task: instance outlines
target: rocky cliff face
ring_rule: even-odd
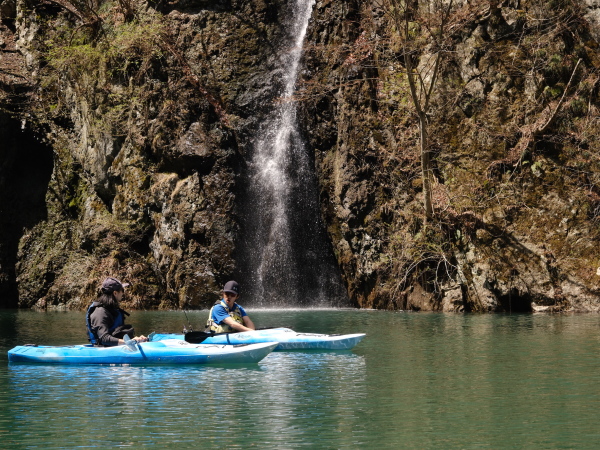
[[[598,261],[598,147],[594,136],[598,128],[598,99],[597,6],[592,2],[497,1],[476,5],[466,2],[459,5],[456,28],[447,34],[443,74],[437,84],[428,124],[434,158],[434,220],[425,225],[418,148],[418,125],[409,91],[397,33],[382,2],[319,2],[311,39],[316,45],[308,60],[306,121],[319,163],[323,209],[350,294],[363,307],[457,311],[598,310],[599,290]],[[418,55],[422,62],[431,50],[425,43]]]
[[[308,145],[314,153],[321,194],[321,209],[345,286],[353,303],[362,307],[457,311],[528,311],[533,308],[597,310],[600,304],[596,249],[598,238],[598,81],[598,5],[591,1],[515,1],[461,4],[456,26],[447,39],[447,53],[428,122],[434,156],[434,220],[424,223],[417,123],[409,96],[399,44],[383,2],[317,1],[307,40],[299,106]],[[239,1],[111,2],[1,0],[2,42],[0,117],[1,148],[0,195],[2,238],[0,245],[0,299],[22,307],[82,308],[94,297],[99,280],[110,274],[132,281],[130,308],[206,307],[216,299],[221,285],[231,277],[243,277],[238,259],[244,223],[241,201],[248,152],[267,105],[278,90],[274,50],[282,33],[279,16],[286,11],[286,1]],[[432,51],[425,44],[417,59]],[[537,134],[539,122],[550,125]]]
[[[127,2],[135,11],[131,18],[115,2],[59,2],[16,1],[6,8],[4,35],[17,43],[19,62],[30,83],[30,99],[4,99],[8,111],[27,101],[31,112],[23,117],[23,131],[29,140],[38,139],[42,143],[29,152],[44,153],[44,177],[36,181],[44,192],[35,217],[18,221],[3,244],[3,298],[12,298],[18,284],[19,306],[81,308],[94,298],[99,281],[110,273],[134,284],[129,293],[129,307],[208,307],[217,297],[222,284],[237,273],[234,252],[239,219],[236,215],[236,191],[247,139],[270,89],[270,47],[278,34],[277,3],[184,1],[149,5]],[[37,176],[19,155],[24,137],[12,131],[14,118],[3,116],[3,140],[9,140],[6,174],[18,169],[31,181]],[[33,196],[28,187],[3,177],[3,212],[25,210],[29,205],[16,205],[7,198]],[[40,203],[39,187],[30,203]]]

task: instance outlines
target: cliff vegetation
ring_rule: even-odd
[[[596,311],[600,309],[600,260],[597,249],[600,227],[599,69],[600,7],[590,0],[495,0],[485,1],[317,0],[305,42],[304,66],[295,101],[318,178],[322,216],[351,305],[367,308],[487,312],[500,311]],[[204,308],[214,302],[224,281],[240,277],[240,233],[245,227],[240,201],[253,135],[276,89],[277,75],[274,62],[286,0],[0,0],[0,212],[0,300],[3,306],[46,309],[83,308],[95,297],[99,280],[110,274],[133,283],[126,305],[133,308]]]

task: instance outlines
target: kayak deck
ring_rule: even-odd
[[[278,343],[267,343],[232,346],[228,345],[204,344],[192,344],[176,339],[169,339],[158,342],[147,342],[143,343],[110,347],[97,347],[90,345],[56,346],[40,346],[34,345],[18,346],[8,351],[8,362],[58,364],[203,364],[240,364],[257,363],[268,355],[276,347]]]
[[[232,345],[249,343],[279,342],[274,351],[315,350],[349,350],[355,347],[366,335],[361,333],[341,335],[332,335],[312,333],[300,333],[288,328],[275,328],[269,329],[232,333],[220,333],[212,335],[205,333],[197,333],[207,335],[201,342],[205,344],[227,344]],[[187,335],[179,334],[166,334],[152,334],[152,341],[161,341],[165,339],[185,339]]]

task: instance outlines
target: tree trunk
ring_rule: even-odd
[[[419,116],[420,140],[421,166],[421,171],[423,186],[423,198],[426,221],[432,220],[433,215],[432,197],[431,178],[431,163],[427,132],[427,123],[425,114],[421,113]]]

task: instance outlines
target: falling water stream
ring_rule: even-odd
[[[293,100],[301,63],[304,40],[315,0],[294,0],[289,6],[292,10],[283,15],[287,18],[284,24],[286,36],[282,39],[277,71],[281,86],[272,103],[272,108],[259,128],[253,147],[248,186],[250,205],[247,212],[249,227],[247,240],[250,259],[248,288],[251,293],[245,297],[256,305],[325,305],[340,304],[344,299],[330,245],[327,240],[320,218],[317,184],[313,161],[305,144],[297,119],[297,103]]]

